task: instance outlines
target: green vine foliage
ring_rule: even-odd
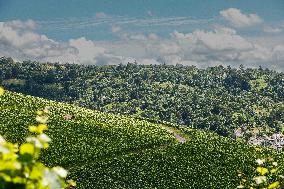
[[[76,186],[76,183],[72,180],[64,181],[67,175],[67,171],[63,168],[58,166],[51,168],[47,168],[45,165],[38,161],[39,156],[42,149],[47,149],[51,140],[48,135],[43,132],[47,130],[47,123],[49,110],[47,106],[44,110],[37,112],[36,120],[37,124],[29,127],[29,131],[32,132],[30,136],[26,138],[26,142],[19,145],[11,143],[7,141],[1,136],[0,137],[0,189],[53,189],[70,188]],[[0,97],[5,93],[4,89],[0,86]]]

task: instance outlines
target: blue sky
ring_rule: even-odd
[[[38,31],[58,40],[65,40],[71,38],[78,37],[84,34],[88,39],[99,40],[113,39],[114,36],[111,33],[107,24],[102,24],[95,26],[86,26],[83,28],[61,29],[68,32],[63,34],[57,30],[50,29],[46,29],[46,25],[53,21],[62,24],[62,21],[68,22],[73,21],[95,19],[97,13],[104,13],[107,15],[115,17],[120,16],[135,19],[139,19],[185,17],[196,19],[213,19],[219,16],[219,11],[233,7],[239,9],[244,12],[255,13],[268,22],[275,22],[284,20],[284,0],[278,0],[267,1],[263,0],[204,0],[200,1],[196,0],[121,0],[110,0],[106,1],[96,0],[50,0],[46,1],[32,0],[0,0],[0,19],[1,21],[34,19],[32,20],[42,23],[42,28]],[[173,30],[177,28],[170,28],[160,27],[160,29],[155,27],[140,27],[131,24],[124,26],[127,30],[137,30],[145,32],[155,32],[166,36],[162,29]],[[187,33],[195,29],[195,24],[192,28],[190,24],[179,27]]]
[[[138,60],[145,63],[159,63],[163,62],[171,64],[182,62],[186,64],[192,64],[203,67],[221,64],[237,66],[242,63],[248,66],[257,66],[261,65],[275,69],[283,69],[282,57],[281,53],[284,48],[284,0],[201,0],[111,0],[107,1],[89,0],[0,0],[0,23],[2,23],[2,48],[0,34],[0,55],[11,56],[19,60],[32,59],[43,61],[70,61],[68,52],[72,54],[73,62],[93,64],[104,64]],[[25,42],[20,44],[12,41],[16,37]],[[61,54],[52,51],[56,47]]]
[[[26,19],[45,20],[64,19],[72,17],[78,18],[79,17],[94,17],[96,12],[104,12],[108,14],[135,17],[146,17],[148,11],[152,11],[156,15],[160,17],[169,16],[189,16],[197,18],[210,18],[214,16],[217,16],[219,11],[225,9],[233,7],[243,10],[245,12],[254,12],[266,19],[273,20],[282,20],[284,15],[283,8],[284,10],[284,4],[283,0],[273,0],[269,1],[261,0],[205,0],[201,1],[195,0],[118,0],[110,0],[106,1],[96,0],[50,0],[46,1],[32,0],[0,0],[1,10],[0,15],[2,19],[10,20],[11,19]]]

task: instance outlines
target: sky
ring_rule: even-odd
[[[279,71],[284,71],[284,0],[204,0],[200,1],[196,0],[93,0],[0,0],[0,56],[11,57],[18,61],[33,60],[44,62],[65,62],[83,64],[93,64],[100,65],[126,63],[135,61],[140,64],[175,64],[194,65],[198,67],[221,65],[237,67],[241,64],[247,67],[257,67],[261,66]]]

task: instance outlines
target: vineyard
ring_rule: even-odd
[[[152,123],[127,116],[104,113],[75,106],[11,92],[6,92],[4,96],[0,96],[1,110],[0,134],[10,141],[22,143],[27,134],[27,127],[35,122],[36,110],[49,106],[51,111],[48,134],[52,139],[50,147],[41,154],[41,160],[48,166],[61,165],[69,171],[68,177],[77,182],[77,188],[204,188],[234,188],[240,183],[237,174],[237,169],[247,174],[254,174],[255,159],[269,155],[278,159],[283,157],[282,153],[270,149],[258,148],[210,133],[188,128],[181,129],[188,142],[183,144],[178,142],[173,135],[163,128],[168,126]]]

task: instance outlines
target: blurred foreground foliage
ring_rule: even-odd
[[[46,124],[47,124],[49,110],[46,108],[42,111],[37,112],[36,120],[38,124],[33,126],[29,126],[29,131],[33,134],[26,138],[26,142],[19,145],[16,143],[14,144],[7,141],[0,135],[0,189],[45,189],[53,189],[70,188],[77,185],[73,180],[68,180],[66,184],[65,179],[67,175],[67,171],[61,167],[57,166],[52,168],[48,168],[38,160],[40,153],[42,149],[47,149],[51,140],[48,135],[43,132],[48,129]],[[0,86],[0,98],[5,93],[4,89]]]

